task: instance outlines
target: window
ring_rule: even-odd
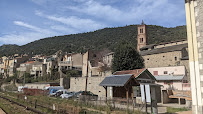
[[[141,97],[141,93],[140,86],[133,86],[133,97]]]
[[[175,61],[177,61],[177,57],[174,57]]]
[[[164,71],[164,74],[168,74],[168,72],[166,71]]]
[[[143,33],[143,28],[141,28],[140,31],[140,33]]]
[[[143,43],[143,38],[140,38],[140,43]]]
[[[153,71],[153,73],[156,77],[158,75],[158,71]]]

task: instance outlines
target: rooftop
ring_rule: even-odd
[[[133,75],[134,74],[124,74],[122,75],[114,75],[106,77],[105,78],[99,85],[102,86],[124,86]]]
[[[142,56],[156,54],[170,52],[176,51],[180,51],[184,48],[188,47],[188,46],[187,42],[186,44],[182,44],[178,45],[169,46],[161,48],[158,48],[150,50],[141,51],[140,53]]]
[[[121,71],[117,71],[113,74],[116,75],[130,74],[132,74],[136,77],[135,78],[141,74],[141,73],[147,69],[144,68],[142,69],[129,70]]]
[[[170,81],[168,80],[173,81],[179,81],[183,80],[184,76],[184,75],[179,76],[181,75],[177,76],[172,75],[174,76],[168,75],[165,76],[153,76],[155,77],[157,81],[166,81],[166,80]]]

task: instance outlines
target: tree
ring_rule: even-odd
[[[129,43],[125,41],[121,41],[117,46],[115,50],[112,66],[112,70],[113,72],[117,71],[126,70],[130,70],[144,68],[144,60],[140,54],[136,51],[135,47],[134,47]]]

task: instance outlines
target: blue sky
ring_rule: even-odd
[[[185,14],[184,0],[0,0],[0,45],[5,44],[15,44],[22,45],[39,39],[53,36],[73,34],[87,32],[108,27],[116,27],[134,24],[140,24],[142,20],[149,25],[158,25],[166,27],[173,27],[182,25],[186,25]]]

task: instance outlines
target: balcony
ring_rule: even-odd
[[[60,61],[59,64],[61,66],[72,66],[72,61]]]

